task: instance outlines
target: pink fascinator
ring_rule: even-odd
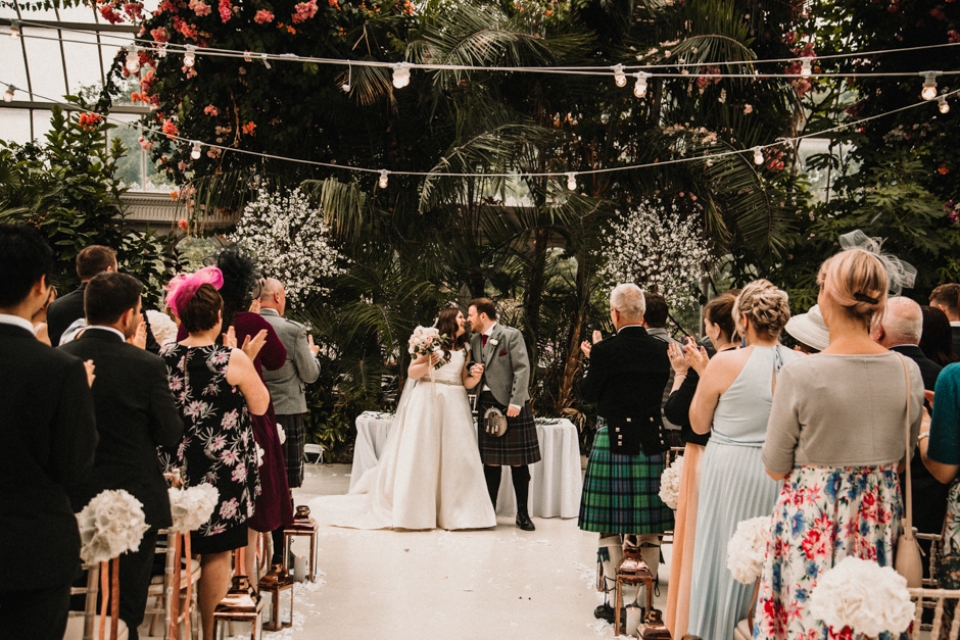
[[[207,266],[192,274],[175,276],[169,283],[166,302],[175,316],[179,319],[183,310],[203,284],[208,284],[219,290],[224,284],[223,274],[220,269],[214,266]]]

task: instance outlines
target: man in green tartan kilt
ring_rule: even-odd
[[[602,341],[594,334],[594,345],[586,340],[580,347],[590,362],[581,384],[581,395],[585,402],[596,402],[598,418],[596,435],[585,475],[578,524],[581,530],[600,533],[599,563],[602,569],[601,587],[608,592],[615,587],[616,572],[622,558],[622,535],[637,535],[643,559],[656,579],[659,562],[659,534],[673,528],[673,513],[659,498],[660,478],[666,464],[667,445],[663,432],[661,402],[670,371],[670,362],[662,342],[649,335],[642,325],[645,309],[644,293],[634,284],[622,284],[613,289],[610,299],[610,314],[617,334]],[[606,602],[595,610],[596,617],[612,620],[613,609]]]

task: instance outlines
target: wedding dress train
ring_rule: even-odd
[[[309,503],[312,515],[321,523],[357,529],[381,529],[386,528],[420,530],[438,528],[449,530],[496,527],[496,516],[487,491],[477,444],[476,431],[465,390],[461,381],[465,351],[451,351],[451,361],[433,371],[433,381],[426,375],[412,388],[404,392],[377,466],[366,471],[347,495],[318,497]]]

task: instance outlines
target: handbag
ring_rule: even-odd
[[[506,433],[507,427],[507,417],[499,408],[492,406],[487,408],[484,414],[484,426],[486,433],[494,437],[501,437]]]
[[[912,523],[912,484],[910,467],[912,454],[910,443],[911,419],[911,378],[906,358],[900,354],[905,374],[907,394],[905,426],[906,458],[906,467],[905,471],[906,483],[906,514],[904,522],[904,533],[898,538],[895,552],[894,565],[897,572],[906,579],[908,588],[922,588],[922,560],[919,546]]]

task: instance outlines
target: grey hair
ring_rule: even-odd
[[[906,297],[888,297],[886,311],[879,322],[892,341],[904,343],[918,344],[922,335],[923,323],[923,315],[919,304]]]
[[[646,306],[645,297],[642,290],[636,285],[631,283],[617,285],[612,291],[610,295],[610,308],[619,311],[622,316],[628,319],[635,320],[641,320],[645,314]]]

